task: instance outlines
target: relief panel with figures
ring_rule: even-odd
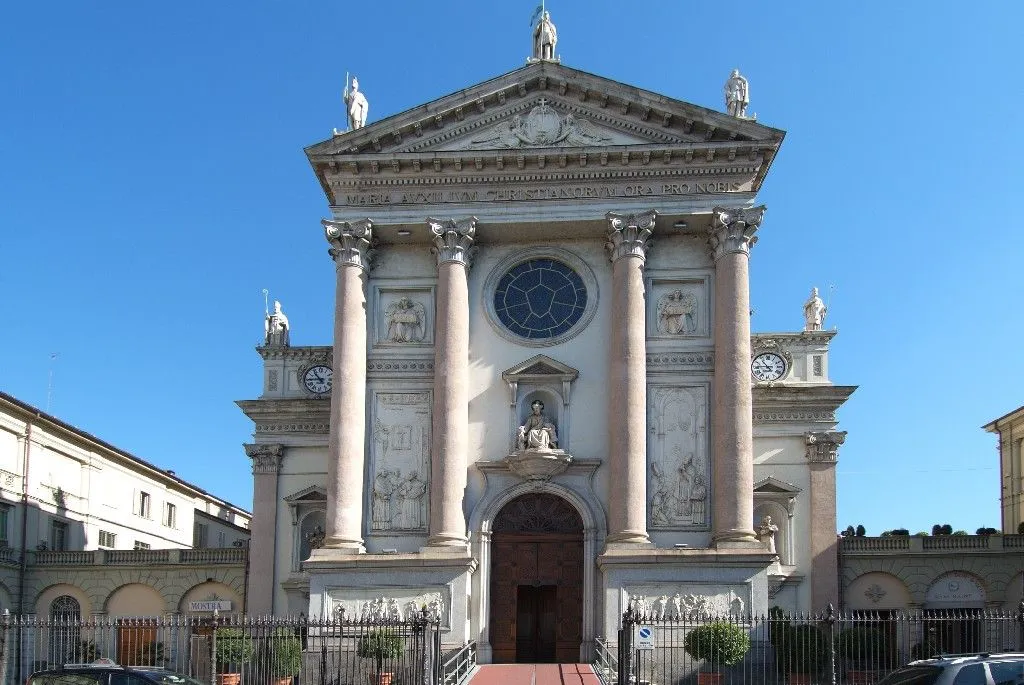
[[[649,389],[648,490],[648,520],[650,529],[707,529],[709,522],[709,497],[711,477],[707,446],[708,434],[707,388],[703,386],[679,387],[655,386]]]
[[[370,531],[374,533],[401,532],[410,531],[421,532],[426,530],[428,513],[430,430],[430,413],[431,398],[429,392],[377,392],[374,396],[371,443]]]

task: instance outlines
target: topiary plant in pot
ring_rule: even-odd
[[[255,650],[255,646],[251,636],[237,628],[219,628],[215,630],[216,646],[214,655],[218,674],[218,685],[239,685],[241,678],[240,667],[251,660]]]
[[[379,629],[371,632],[359,639],[357,653],[359,657],[373,660],[375,667],[374,672],[370,676],[370,685],[390,685],[393,678],[393,673],[384,671],[384,661],[399,658],[404,652],[404,639],[394,629]]]
[[[888,642],[884,633],[876,628],[865,626],[854,626],[842,630],[838,637],[838,649],[840,656],[848,662],[847,674],[849,681],[855,685],[862,685],[873,681],[873,672],[884,667],[888,654]]]
[[[720,668],[724,666],[732,666],[741,662],[751,647],[750,638],[746,630],[732,623],[720,621],[698,626],[686,634],[684,641],[684,649],[693,658],[705,661],[710,668],[710,672],[698,672],[698,685],[716,685],[721,682]]]
[[[263,651],[263,657],[273,685],[289,685],[293,676],[298,675],[301,669],[303,652],[300,640],[292,631],[284,628],[278,628],[267,638]]]
[[[828,655],[828,639],[816,626],[809,624],[804,624],[790,627],[785,631],[780,642],[783,664],[790,685],[808,685],[811,681],[814,674],[818,672]]]

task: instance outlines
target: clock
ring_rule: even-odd
[[[317,394],[324,394],[330,392],[332,385],[332,380],[333,372],[331,367],[323,365],[315,365],[306,370],[302,377],[302,381],[304,386],[309,392]]]
[[[757,381],[764,382],[769,382],[778,380],[785,375],[787,368],[787,364],[783,356],[775,352],[765,352],[756,355],[753,359],[751,365],[751,370],[753,378]]]

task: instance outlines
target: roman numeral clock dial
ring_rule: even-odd
[[[307,391],[317,394],[324,394],[330,392],[332,385],[332,378],[333,374],[332,370],[329,366],[321,365],[317,365],[310,368],[304,373],[302,378],[303,384]]]
[[[778,380],[785,375],[787,368],[786,361],[781,355],[771,352],[767,352],[756,355],[753,359],[751,366],[752,375],[755,380],[761,382],[769,382]]]

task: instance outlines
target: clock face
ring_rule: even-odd
[[[786,373],[786,363],[783,357],[777,353],[769,352],[759,354],[753,358],[751,366],[752,375],[756,381],[774,381],[779,379]]]
[[[322,394],[330,392],[332,385],[332,379],[333,373],[330,367],[322,365],[317,365],[308,369],[303,376],[303,383],[306,389],[311,393]]]

